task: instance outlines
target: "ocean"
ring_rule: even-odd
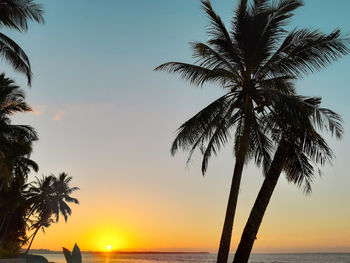
[[[83,254],[83,263],[181,263],[187,262],[192,263],[215,263],[216,255],[214,254],[138,254],[118,255],[92,254]],[[350,253],[312,253],[308,254],[252,254],[249,263],[303,263],[350,263]],[[41,254],[51,262],[60,263],[66,263],[63,254]],[[232,262],[232,254],[228,262]]]

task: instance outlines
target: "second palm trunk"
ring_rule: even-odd
[[[239,245],[235,254],[234,263],[244,263],[248,262],[249,257],[260,226],[264,215],[273,192],[278,181],[280,175],[282,171],[285,158],[285,153],[289,150],[288,144],[281,142],[276,152],[268,172],[252,209],[245,227]]]

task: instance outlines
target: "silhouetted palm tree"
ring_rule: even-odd
[[[28,27],[28,21],[31,20],[40,23],[44,23],[43,15],[43,11],[41,5],[37,4],[32,0],[1,0],[0,5],[0,27],[6,27],[20,31],[20,32],[27,31]],[[29,60],[27,56],[20,46],[18,45],[11,39],[4,34],[0,32],[0,55],[8,61],[15,70],[25,74],[28,80],[28,84],[32,83],[31,82],[32,74]]]
[[[35,237],[40,229],[50,225],[52,221],[51,216],[53,213],[53,209],[52,205],[53,201],[53,185],[56,178],[52,175],[44,177],[40,178],[36,178],[36,181],[32,183],[28,191],[27,198],[28,203],[32,205],[31,206],[29,212],[28,219],[35,212],[35,219],[30,228],[35,231],[29,237],[30,242],[26,251],[28,253],[33,242]]]
[[[25,125],[15,125],[11,124],[11,118],[14,114],[22,112],[28,112],[32,110],[25,101],[25,97],[23,92],[19,87],[14,84],[13,80],[6,78],[4,74],[0,74],[0,189],[7,186],[6,185],[11,176],[22,175],[24,176],[23,181],[25,180],[29,170],[23,171],[26,169],[23,165],[29,165],[27,168],[34,168],[34,171],[38,169],[37,165],[29,158],[32,151],[32,143],[38,139],[38,137],[35,131],[32,127]],[[22,169],[21,174],[19,169]]]
[[[221,18],[214,12],[209,0],[201,0],[203,7],[209,17],[210,23],[208,30],[209,39],[206,44],[198,42],[192,43],[193,55],[198,61],[195,65],[178,62],[170,62],[159,66],[154,70],[165,70],[171,73],[177,73],[193,84],[200,86],[208,82],[216,83],[223,87],[225,94],[208,106],[182,125],[173,144],[171,151],[174,155],[179,148],[190,151],[190,158],[195,148],[199,148],[203,151],[202,173],[206,171],[209,157],[219,150],[229,139],[231,131],[235,128],[235,154],[236,160],[224,225],[220,242],[217,262],[227,262],[236,207],[242,171],[248,155],[252,153],[257,163],[262,163],[266,170],[271,160],[269,156],[271,148],[271,142],[261,130],[261,115],[274,110],[272,100],[278,98],[278,94],[293,94],[294,90],[290,86],[290,82],[301,75],[320,69],[344,55],[349,53],[349,40],[342,38],[339,29],[327,35],[320,32],[305,29],[292,31],[288,33],[285,28],[289,18],[293,17],[293,11],[302,5],[302,0],[286,0],[280,1],[256,0],[250,5],[247,0],[240,0],[232,21],[232,31],[227,30]]]
[[[23,91],[11,80],[5,77],[4,74],[0,74],[0,247],[4,248],[11,253],[16,252],[26,239],[26,227],[25,216],[27,209],[27,204],[24,192],[26,188],[25,182],[26,182],[28,175],[31,170],[38,171],[38,166],[30,157],[32,150],[32,143],[38,139],[36,132],[32,127],[24,125],[12,125],[10,117],[19,112],[26,112],[31,111],[30,107],[26,104]]]
[[[1,214],[0,219],[0,247],[13,254],[21,245],[21,240],[25,239],[25,225],[23,222],[25,210],[25,199],[21,193],[22,188],[12,183],[11,183],[7,189],[1,191],[0,200],[1,206],[0,210]]]
[[[319,164],[323,165],[326,161],[330,161],[333,156],[332,151],[317,130],[325,130],[329,131],[338,138],[341,138],[343,132],[341,122],[341,117],[329,109],[319,108],[320,98],[309,98],[295,97],[295,102],[293,107],[284,104],[285,102],[281,101],[278,114],[270,115],[265,118],[265,123],[268,129],[272,129],[272,135],[278,145],[275,155],[253,207],[245,227],[237,250],[235,254],[234,263],[242,263],[247,262],[263,217],[282,170],[285,172],[287,180],[292,182],[299,186],[304,185],[304,191],[309,194],[311,190],[311,184],[314,173],[314,164]]]
[[[11,163],[10,167],[11,171],[11,176],[7,181],[5,187],[0,189],[0,247],[4,248],[8,252],[13,255],[27,242],[27,238],[26,233],[27,227],[26,214],[31,205],[27,202],[26,192],[27,186],[25,183],[27,179],[28,175],[31,170],[37,171],[38,167],[36,163],[27,156],[22,156],[20,151],[16,148],[12,150],[18,154],[18,156],[14,154],[9,160]]]
[[[55,221],[58,222],[59,218],[59,214],[62,214],[66,222],[68,218],[68,216],[70,216],[72,212],[70,208],[66,202],[70,203],[79,204],[79,201],[75,198],[73,198],[69,195],[80,189],[77,187],[70,187],[69,184],[72,179],[73,178],[69,176],[65,173],[61,173],[57,179],[55,181],[53,187],[55,192],[55,196],[56,198],[53,203],[55,217]]]
[[[26,219],[26,214],[31,205],[27,202],[26,193],[27,184],[25,184],[30,170],[37,171],[38,168],[36,163],[27,157],[20,156],[15,158],[17,159],[12,161],[14,166],[12,170],[12,175],[6,183],[6,187],[0,188],[0,246],[7,249],[9,251],[14,251],[23,245],[25,240],[27,220]],[[19,235],[15,235],[16,232]],[[23,240],[20,243],[19,240]]]
[[[78,200],[70,196],[73,192],[78,190],[78,187],[70,187],[69,183],[73,178],[62,172],[57,179],[54,175],[44,176],[40,179],[39,177],[34,183],[32,183],[28,193],[28,202],[31,203],[31,209],[29,217],[34,213],[36,218],[31,228],[34,231],[30,237],[31,239],[28,247],[26,253],[29,251],[35,237],[39,230],[42,228],[48,227],[52,222],[58,222],[60,213],[64,216],[65,221],[67,221],[68,217],[72,212],[68,204],[71,203],[79,204]],[[51,219],[54,215],[55,220]]]

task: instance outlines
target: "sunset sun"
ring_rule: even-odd
[[[111,250],[111,245],[107,245],[106,249],[109,251]]]

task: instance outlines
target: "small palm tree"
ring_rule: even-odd
[[[44,176],[40,179],[39,177],[34,183],[32,183],[28,193],[28,202],[32,205],[28,217],[28,218],[35,214],[35,220],[31,227],[34,231],[30,237],[30,242],[26,252],[28,253],[35,237],[39,230],[46,228],[55,222],[59,222],[59,214],[63,215],[66,222],[68,220],[68,216],[73,212],[67,203],[72,203],[79,204],[78,199],[69,196],[80,188],[76,187],[70,187],[69,184],[73,177],[66,176],[68,175],[62,172],[57,179],[54,175]],[[55,220],[51,219],[54,215]]]
[[[326,130],[340,139],[343,131],[340,116],[328,109],[320,108],[320,98],[309,98],[295,97],[293,105],[286,105],[284,101],[280,101],[279,111],[278,114],[266,116],[265,121],[268,130],[272,128],[272,136],[278,144],[278,146],[274,157],[250,214],[243,233],[237,250],[235,254],[234,263],[244,263],[248,261],[256,236],[269,202],[281,173],[284,170],[287,180],[292,182],[299,186],[304,185],[304,189],[305,193],[311,193],[311,184],[314,173],[314,164],[323,164],[332,159],[333,155],[332,151],[317,130]]]
[[[32,0],[2,0],[0,3],[0,27],[7,27],[22,32],[27,31],[28,27],[28,21],[31,20],[40,23],[44,23],[43,15],[43,11],[41,5],[37,4]],[[32,76],[31,68],[29,60],[27,56],[20,46],[14,42],[11,38],[0,32],[0,55],[8,61],[15,70],[25,74],[28,80],[28,84],[30,85]]]
[[[80,189],[77,187],[70,187],[69,185],[72,178],[65,173],[61,173],[57,179],[55,181],[53,185],[54,192],[54,196],[56,197],[53,202],[55,221],[58,222],[59,218],[59,214],[62,214],[66,222],[68,218],[68,216],[70,216],[72,212],[70,207],[69,207],[67,203],[70,203],[79,204],[79,201],[77,199],[70,196],[71,194]]]
[[[218,263],[227,262],[238,195],[243,167],[249,157],[254,157],[257,164],[263,164],[265,172],[270,163],[271,142],[262,131],[261,116],[275,111],[273,100],[278,98],[279,94],[294,94],[290,82],[304,74],[319,70],[349,52],[350,40],[342,37],[338,29],[328,35],[320,32],[306,29],[292,31],[288,33],[285,28],[294,11],[302,5],[302,0],[286,0],[280,1],[256,0],[250,5],[247,0],[240,0],[232,20],[231,30],[227,30],[219,15],[215,13],[209,0],[201,0],[203,8],[209,17],[210,23],[208,30],[209,39],[206,43],[196,42],[192,43],[193,55],[197,60],[197,64],[190,64],[178,62],[170,62],[159,66],[154,70],[163,70],[172,73],[178,73],[183,78],[193,84],[199,86],[209,82],[218,84],[223,88],[224,94],[182,125],[172,146],[171,153],[175,154],[179,148],[190,151],[190,156],[198,148],[203,151],[202,173],[206,171],[209,159],[213,154],[217,154],[220,148],[226,144],[234,131],[234,146],[236,160],[218,255]]]

